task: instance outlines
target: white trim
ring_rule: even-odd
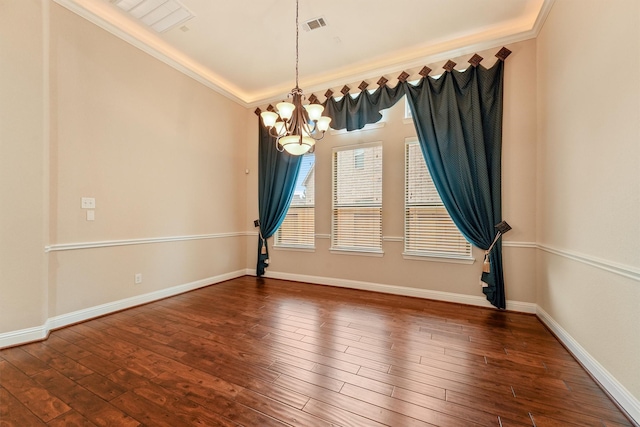
[[[356,249],[336,248],[330,248],[330,253],[334,254],[356,256],[380,257],[384,257],[384,251],[375,249],[368,249],[360,248]]]
[[[64,251],[71,250],[97,248],[120,246],[160,243],[183,241],[213,239],[233,237],[252,236],[258,234],[254,232],[231,232],[227,233],[222,233],[195,235],[173,236],[150,238],[129,239],[91,242],[71,243],[56,244],[45,246],[45,252]]]
[[[524,242],[512,241],[502,240],[502,246],[505,247],[527,248],[530,248],[535,249],[539,246],[534,242]]]
[[[391,242],[402,242],[404,241],[404,237],[398,236],[383,236],[382,239],[384,243],[384,241]]]
[[[583,366],[617,402],[627,413],[631,417],[635,420],[640,421],[640,401],[636,398],[610,373],[592,356],[565,330],[541,307],[537,306],[536,313],[538,317],[557,337]]]
[[[45,322],[45,325],[14,331],[12,331],[0,334],[0,349],[25,344],[36,341],[39,341],[47,338],[49,333],[49,328]]]
[[[469,265],[475,263],[475,257],[461,257],[442,255],[439,256],[434,254],[423,254],[407,252],[403,252],[403,259],[408,260],[424,261],[433,262],[439,262],[461,264],[467,264]]]
[[[549,253],[567,258],[576,261],[613,273],[638,281],[640,281],[640,269],[638,268],[623,264],[617,263],[603,259],[580,253],[557,248],[542,244],[537,244],[538,249]]]
[[[536,38],[539,34],[549,14],[552,7],[556,0],[544,0],[539,13],[533,27],[531,31],[532,33],[532,38]]]
[[[272,247],[274,250],[302,252],[306,252],[313,253],[315,252],[315,246],[289,245],[273,245]]]
[[[279,272],[267,271],[264,277],[307,283],[340,287],[352,289],[364,290],[389,294],[414,297],[476,306],[494,308],[483,296],[478,296],[453,293],[393,285],[326,277],[314,276]],[[537,305],[532,303],[508,300],[506,303],[506,310],[535,314]],[[256,276],[256,269],[246,269],[247,275]],[[478,285],[479,294],[482,288]]]
[[[607,260],[577,252],[561,249],[547,245],[534,242],[502,241],[502,247],[527,248],[531,248],[536,249],[572,260],[603,270],[629,278],[640,282],[640,268]]]
[[[315,234],[315,237],[318,239],[330,239],[331,237],[331,235],[329,234]]]
[[[363,128],[350,131],[347,131],[347,129],[341,129],[337,130],[331,129],[329,131],[331,135],[339,135],[357,132],[359,132],[377,129],[384,127],[386,123],[381,121],[374,123],[365,125]]]
[[[45,339],[48,337],[49,331],[129,308],[180,294],[221,282],[246,275],[245,269],[210,277],[196,281],[163,289],[145,294],[135,296],[57,316],[47,319],[44,325],[0,334],[0,349]]]
[[[383,140],[375,140],[377,141],[363,142],[359,142],[340,146],[336,146],[332,148],[332,154],[337,152],[353,150],[364,148],[378,147],[382,147],[384,152],[383,144]]]

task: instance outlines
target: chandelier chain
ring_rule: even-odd
[[[295,81],[296,85],[287,96],[288,100],[277,104],[277,112],[267,111],[260,113],[264,125],[269,129],[269,133],[275,140],[277,151],[286,151],[292,155],[300,155],[314,151],[316,142],[322,139],[329,128],[331,118],[321,115],[325,107],[317,102],[302,105],[306,98],[299,86],[299,0],[296,0],[295,21],[296,28],[295,53]]]
[[[299,59],[299,0],[296,0],[296,88],[299,88],[299,83],[298,79],[299,71],[298,67]]]

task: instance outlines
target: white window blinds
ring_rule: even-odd
[[[471,246],[461,234],[451,219],[440,198],[428,170],[420,147],[417,141],[413,140],[406,143],[405,168],[405,234],[404,238],[406,255],[430,256],[454,258],[471,258]]]
[[[333,152],[333,207],[332,230],[332,249],[352,251],[373,252],[382,252],[382,148],[380,144],[363,147],[340,149]]]
[[[275,246],[283,247],[302,248],[310,248],[314,247],[315,225],[315,154],[311,153],[304,155],[302,159],[299,174],[295,185],[293,198],[286,216],[283,222],[276,233],[275,238]]]

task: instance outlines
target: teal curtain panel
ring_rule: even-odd
[[[495,225],[501,222],[501,164],[503,93],[503,61],[497,61],[493,68],[471,67],[462,72],[455,71],[447,72],[439,79],[423,78],[417,86],[407,85],[406,94],[424,157],[439,194],[453,221],[467,240],[475,246],[485,250],[489,248],[496,233]],[[500,244],[496,244],[490,254],[491,272],[482,274],[483,290],[489,302],[500,309],[505,309],[505,296],[502,263],[502,249]]]
[[[275,233],[283,221],[289,208],[293,195],[296,181],[300,167],[302,156],[292,156],[285,152],[279,152],[276,147],[275,139],[269,135],[269,131],[263,126],[260,118],[258,118],[259,136],[259,185],[258,192],[260,231],[258,238],[258,255],[256,272],[258,277],[263,276],[269,262],[267,239]]]

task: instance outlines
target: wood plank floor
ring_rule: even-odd
[[[364,426],[632,426],[628,420],[535,316],[410,298],[247,276],[54,331],[46,341],[0,350],[0,426]]]

